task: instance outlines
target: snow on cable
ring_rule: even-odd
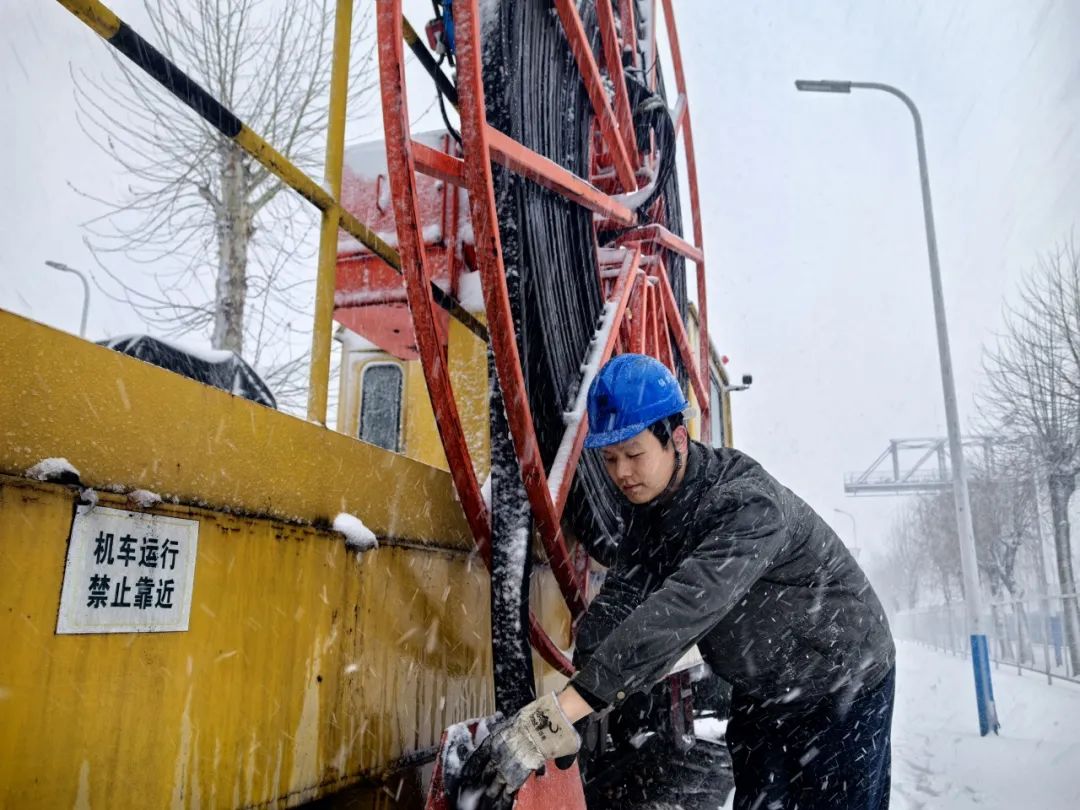
[[[618,301],[612,300],[605,303],[601,323],[590,343],[590,351],[586,361],[582,367],[583,376],[577,392],[573,408],[562,416],[566,427],[548,477],[548,488],[553,503],[557,500],[575,442],[580,424],[585,415],[589,388],[598,372],[603,353],[613,326],[618,305]],[[626,263],[631,262],[631,255],[627,253]]]

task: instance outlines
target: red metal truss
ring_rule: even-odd
[[[623,143],[632,166],[639,166],[640,158],[637,148],[631,111],[622,64],[622,55],[612,5],[607,2],[598,2],[596,6],[606,65],[615,96],[615,110]]]
[[[640,64],[631,0],[618,0],[621,25],[617,28],[610,3],[597,3],[604,62],[613,92],[613,106],[573,0],[554,0],[595,115],[596,135],[592,170],[587,181],[491,127],[485,119],[478,0],[461,0],[454,6],[457,47],[457,89],[462,141],[461,159],[411,137],[404,82],[401,0],[377,0],[377,22],[387,165],[400,256],[415,341],[450,470],[467,519],[486,561],[491,537],[490,516],[482,498],[451,385],[446,354],[445,316],[432,300],[431,254],[439,247],[426,240],[418,202],[417,173],[466,189],[474,243],[463,257],[479,271],[489,337],[513,443],[536,526],[561,592],[575,621],[585,609],[587,582],[568,552],[560,525],[587,428],[582,402],[576,403],[551,471],[544,468],[528,402],[505,277],[492,179],[492,160],[592,211],[597,229],[629,228],[612,248],[599,248],[601,289],[606,301],[603,339],[594,347],[591,367],[603,364],[617,349],[649,353],[673,368],[676,350],[687,368],[702,414],[702,439],[709,440],[708,340],[700,210],[688,104],[670,0],[663,0],[679,95],[673,115],[677,133],[684,133],[694,227],[694,245],[655,223],[636,228],[637,213],[608,191],[635,189],[647,156],[638,153],[622,67],[625,57],[635,66]],[[661,247],[697,263],[701,354],[695,358],[663,264]],[[562,672],[572,672],[571,663],[530,613],[530,640],[542,657]],[[649,85],[655,89],[656,18],[651,13],[645,46]],[[452,290],[457,290],[463,256],[447,249],[444,266]],[[444,203],[444,214],[457,222],[458,195]],[[664,210],[660,201],[648,212],[655,220]],[[347,266],[339,262],[339,279]]]
[[[671,113],[674,126],[674,130],[676,139],[679,135],[685,119],[685,115],[687,108],[686,96],[680,93],[677,100],[676,104]]]
[[[497,375],[507,412],[507,417],[524,484],[529,496],[534,518],[558,584],[575,620],[585,611],[585,599],[576,582],[559,519],[549,492],[521,367],[502,258],[488,141],[489,128],[486,124],[480,52],[480,26],[477,0],[467,0],[455,6],[459,104],[466,176],[477,260]]]
[[[663,294],[659,286],[653,288],[655,317],[658,333],[658,357],[671,371],[675,372],[675,366],[671,340],[671,330],[668,323],[668,316],[663,298]],[[662,276],[661,284],[668,284],[663,264],[657,266],[654,276]]]
[[[491,533],[490,519],[472,463],[452,388],[443,340],[436,321],[417,204],[415,165],[405,92],[403,43],[399,0],[384,0],[380,5],[377,17],[380,78],[383,107],[388,171],[392,190],[402,272],[405,280],[417,346],[423,360],[422,367],[451,474],[468,522],[484,558],[488,558]]]
[[[694,243],[703,256],[697,263],[697,284],[699,347],[700,367],[708,375],[709,363],[709,341],[706,286],[706,270],[703,251],[703,232],[690,111],[685,101],[688,97],[677,29],[671,0],[662,0],[665,20],[674,68],[677,89],[683,108],[680,119],[684,143],[694,234]],[[703,441],[707,442],[711,440],[710,398],[699,398],[699,408],[702,414],[701,423],[701,434]]]
[[[637,186],[634,168],[631,164],[624,140],[607,96],[606,90],[575,4],[572,0],[555,0],[555,4],[585,87],[620,181],[627,192],[634,190]]]

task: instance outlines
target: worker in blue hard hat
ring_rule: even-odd
[[[883,609],[861,569],[833,531],[815,511],[742,452],[729,448],[711,448],[690,439],[682,418],[688,402],[674,376],[658,360],[627,353],[610,360],[593,380],[588,397],[589,432],[584,446],[598,450],[609,475],[626,500],[617,558],[577,631],[575,657],[577,671],[563,691],[540,697],[494,731],[466,763],[466,781],[480,784],[485,805],[508,809],[526,777],[549,761],[577,753],[580,743],[572,723],[613,706],[659,682],[692,646],[697,645],[706,663],[733,687],[727,742],[733,761],[736,808],[823,808],[881,810],[888,807],[895,650]]]

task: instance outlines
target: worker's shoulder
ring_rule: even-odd
[[[785,489],[754,458],[739,450],[727,447],[713,448],[701,445],[702,449],[709,455],[705,473],[706,482],[702,500],[706,508],[706,513],[714,516],[719,512],[745,508],[756,503],[764,507],[778,503]]]
[[[773,476],[767,472],[757,460],[740,450],[729,447],[712,448],[705,445],[699,445],[710,457],[707,474],[712,486],[729,490],[738,490],[748,488],[760,488],[764,486],[766,490],[771,492],[777,483]]]

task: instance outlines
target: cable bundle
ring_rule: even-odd
[[[598,326],[603,304],[599,280],[592,212],[498,166],[492,167],[504,260],[528,395],[543,460],[550,467],[565,429],[563,413],[571,408],[592,337]],[[518,0],[483,6],[483,51],[485,97],[489,124],[579,176],[589,177],[591,105],[555,10],[546,0]],[[563,519],[600,562],[610,564],[619,533],[618,496],[596,453],[584,452]],[[681,234],[677,176],[671,159],[668,171],[658,174],[659,193],[665,196],[666,227]],[[584,0],[579,10],[596,59],[603,63],[594,0]],[[668,270],[679,307],[685,316],[686,290],[683,259],[668,255]],[[680,377],[685,386],[686,376],[679,363]],[[669,148],[674,158],[673,128]]]

